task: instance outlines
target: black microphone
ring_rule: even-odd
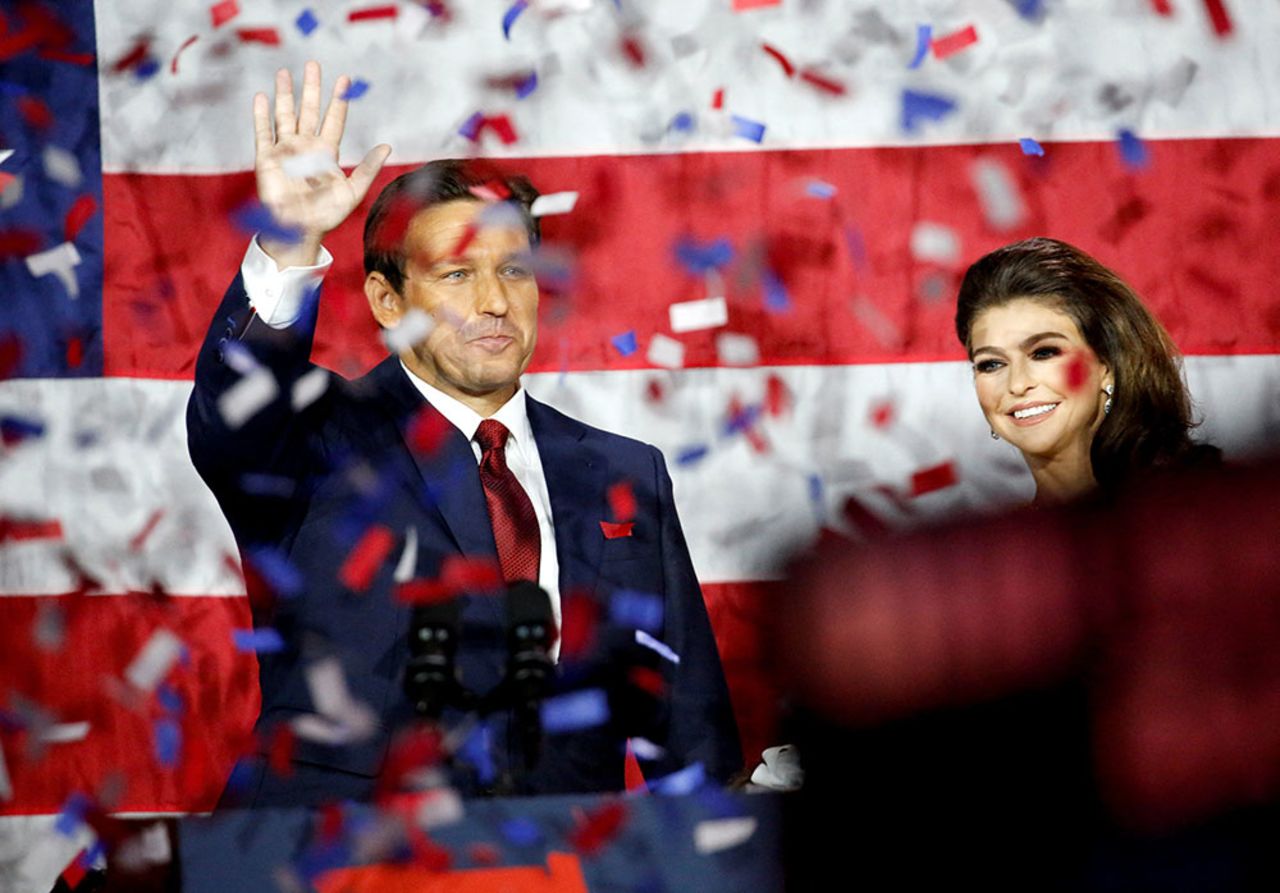
[[[554,667],[550,653],[556,629],[549,594],[534,582],[523,580],[510,584],[506,596],[506,616],[508,655],[508,674],[506,682],[527,768],[531,769],[538,763],[542,732],[540,708],[552,682]]]
[[[413,609],[409,639],[410,657],[405,670],[404,689],[417,714],[428,719],[439,719],[447,706],[463,706],[464,692],[457,678],[456,657],[461,624],[461,607],[457,598],[444,601],[418,606]]]

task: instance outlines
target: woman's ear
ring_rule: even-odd
[[[373,271],[368,273],[364,282],[364,291],[374,318],[382,328],[391,328],[398,324],[406,309],[404,300],[381,272]]]

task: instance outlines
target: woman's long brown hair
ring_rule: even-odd
[[[1172,465],[1197,464],[1216,461],[1217,449],[1193,443],[1189,434],[1194,425],[1190,399],[1181,374],[1181,357],[1171,338],[1130,287],[1118,275],[1081,250],[1063,242],[1047,238],[1032,238],[992,251],[971,266],[963,279],[957,300],[956,333],[967,350],[971,350],[970,334],[973,321],[984,310],[1022,297],[1043,300],[1071,317],[1088,345],[1114,375],[1113,410],[1103,419],[1090,448],[1094,478],[1105,491],[1122,483],[1131,472]]]

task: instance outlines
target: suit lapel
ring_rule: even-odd
[[[607,456],[594,450],[584,441],[588,428],[527,396],[528,415],[547,483],[551,504],[560,574],[560,588],[562,595],[578,587],[595,588],[603,547],[603,536],[600,526],[604,487],[608,471]]]

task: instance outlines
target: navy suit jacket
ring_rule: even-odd
[[[255,607],[255,622],[272,623],[287,640],[284,652],[259,655],[262,708],[257,731],[266,739],[274,725],[315,711],[304,674],[307,663],[321,656],[340,659],[351,693],[378,714],[377,730],[365,740],[339,747],[298,739],[291,774],[281,777],[256,760],[239,801],[263,805],[309,805],[337,798],[368,799],[396,729],[413,716],[402,686],[412,611],[394,598],[393,572],[412,530],[417,546],[415,578],[434,579],[447,556],[497,557],[475,456],[467,440],[425,401],[393,355],[354,382],[333,376],[323,395],[299,410],[290,403],[295,381],[310,371],[315,303],[299,322],[278,331],[252,316],[239,275],[229,288],[200,352],[187,418],[190,454],[227,516],[247,565],[271,581],[279,594],[268,617]],[[667,751],[646,773],[656,776],[699,761],[716,779],[725,780],[741,767],[740,745],[715,641],[673,503],[671,483],[662,455],[652,446],[590,427],[529,397],[528,414],[549,488],[562,594],[593,598],[606,618],[615,591],[635,590],[660,596],[664,609],[660,638],[679,655],[679,665],[659,660],[666,691],[642,732]],[[623,739],[637,730],[616,714],[608,724],[544,738],[542,759],[520,787],[527,794],[618,790],[623,787]],[[481,694],[499,683],[506,667],[501,598],[464,596],[459,666],[464,685]],[[236,429],[228,426],[218,405],[253,363],[273,376],[278,396]],[[340,573],[354,545],[374,527],[395,539],[365,590],[351,591]],[[618,481],[629,482],[637,504],[631,535],[607,539],[599,522],[613,520],[605,492]],[[517,759],[504,751],[504,716],[494,724],[498,769]],[[439,442],[432,449],[411,448],[411,431],[436,430]],[[558,683],[569,685],[564,664],[557,667]]]

